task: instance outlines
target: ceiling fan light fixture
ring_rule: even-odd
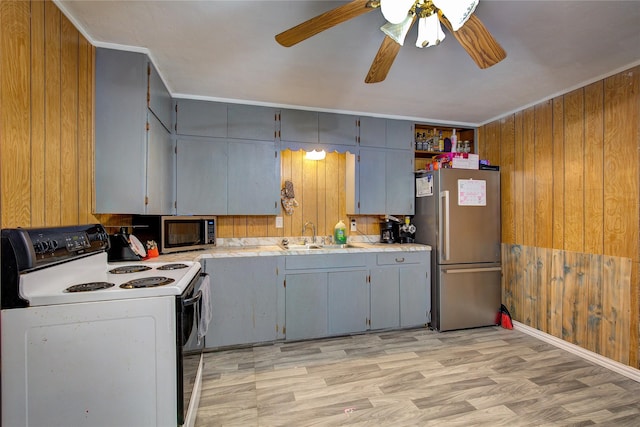
[[[449,21],[451,24],[453,31],[456,31],[464,25],[474,11],[480,0],[432,0],[434,6],[441,10],[444,15]]]
[[[416,47],[421,48],[435,46],[444,40],[445,34],[442,28],[437,14],[434,13],[428,16],[420,18],[418,24],[418,36],[416,42]]]
[[[402,46],[407,34],[411,27],[413,22],[413,15],[407,15],[406,19],[402,22],[398,24],[386,23],[379,29],[391,38],[400,45]]]
[[[410,10],[414,4],[416,0],[380,0],[381,10],[384,17],[389,23],[394,24],[399,24],[405,21]]]

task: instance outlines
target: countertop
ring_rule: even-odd
[[[227,245],[221,245],[211,249],[199,251],[182,252],[163,255],[147,260],[151,262],[164,262],[197,261],[208,258],[223,258],[242,257],[265,256],[279,256],[288,255],[302,256],[310,254],[358,253],[367,252],[391,252],[414,251],[430,251],[431,247],[427,245],[417,244],[413,243],[409,244],[393,244],[362,242],[355,242],[351,241],[348,247],[338,247],[306,249],[284,249],[275,242],[263,242],[267,244],[237,244],[237,242],[231,242]]]

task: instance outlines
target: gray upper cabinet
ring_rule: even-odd
[[[162,125],[170,132],[172,119],[172,99],[169,92],[153,64],[149,60],[148,65],[149,95],[148,100],[148,107],[159,120]]]
[[[175,143],[171,135],[161,123],[155,115],[148,113],[149,126],[148,135],[148,154],[147,187],[147,203],[146,214],[163,214],[174,213],[176,196]]]
[[[228,140],[228,205],[227,214],[232,215],[277,215],[280,210],[280,157],[279,152],[276,148],[275,142],[259,142],[247,140]]]
[[[364,116],[359,118],[359,140],[360,146],[385,148],[386,144],[386,128],[387,120],[380,118],[368,117]]]
[[[227,213],[227,139],[180,138],[177,142],[177,211],[178,215],[211,214],[223,215]]]
[[[409,150],[413,150],[414,143],[413,130],[414,125],[411,121],[395,120],[388,119],[386,125],[386,148]]]
[[[413,151],[369,148],[360,148],[357,155],[346,153],[346,214],[377,215],[386,214],[409,215],[414,214],[414,205],[413,168],[414,162]]]
[[[227,104],[214,102],[188,99],[180,99],[176,101],[176,121],[175,130],[177,135],[193,136],[214,137],[223,138],[227,137]]]
[[[147,56],[141,53],[99,48],[96,51],[95,114],[95,159],[96,213],[141,214],[150,213],[173,214],[173,185],[165,190],[157,183],[158,172],[167,175],[159,178],[163,182],[175,173],[175,154],[169,147],[170,134],[156,121],[147,106],[149,82],[148,66],[149,62]],[[152,205],[147,205],[147,200],[152,201]]]
[[[319,129],[318,112],[298,110],[282,110],[280,113],[280,137],[281,141],[297,142],[304,143],[319,143]]]
[[[237,104],[228,104],[228,138],[267,141],[275,141],[277,132],[276,126],[277,120],[277,110],[267,107],[256,106]]]
[[[356,146],[357,141],[358,130],[357,125],[357,119],[355,116],[329,113],[318,113],[319,131],[319,144]]]

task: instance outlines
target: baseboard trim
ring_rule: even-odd
[[[640,382],[640,370],[613,360],[593,352],[531,327],[516,321],[512,321],[514,329],[541,340],[572,353],[587,360],[625,376],[637,382]]]

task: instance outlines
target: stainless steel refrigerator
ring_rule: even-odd
[[[432,301],[431,324],[433,328],[442,331],[494,325],[501,302],[501,269],[500,176],[499,171],[458,169],[443,169],[436,171],[416,172],[416,202],[413,222],[416,227],[416,242],[431,245],[432,273],[431,285]]]

